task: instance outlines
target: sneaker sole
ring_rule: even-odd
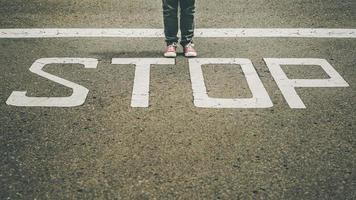
[[[169,52],[170,53],[166,53],[165,52],[164,57],[170,58],[173,58],[177,57],[177,53]]]
[[[191,53],[186,53],[184,54],[186,58],[187,57],[197,57],[197,53],[195,53],[189,52]]]

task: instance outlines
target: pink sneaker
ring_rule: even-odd
[[[194,44],[191,42],[189,43],[184,46],[184,53],[185,57],[197,57],[197,53],[194,47]]]
[[[168,45],[167,46],[164,53],[164,57],[173,58],[175,58],[177,55],[176,51],[177,47],[177,43],[173,43]]]

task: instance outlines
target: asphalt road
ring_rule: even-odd
[[[135,68],[130,65],[111,65],[111,58],[161,58],[164,42],[162,38],[40,38],[36,39],[0,39],[0,153],[0,199],[356,199],[356,96],[356,39],[308,38],[196,38],[195,42],[201,58],[247,58],[251,60],[273,103],[273,107],[261,109],[224,109],[194,107],[188,60],[180,55],[176,60],[176,65],[159,66],[155,65],[151,68],[150,104],[148,108],[130,108]],[[11,28],[162,28],[161,0],[125,0],[120,1],[100,0],[1,0],[0,5],[0,29]],[[327,0],[319,1],[303,0],[293,1],[257,0],[253,1],[231,0],[206,0],[197,2],[196,25],[200,28],[356,28],[356,2],[352,0],[337,1]],[[351,87],[340,88],[297,88],[298,93],[306,105],[306,109],[292,109],[288,105],[262,58],[319,58],[327,60]],[[30,72],[29,68],[35,60],[48,57],[73,57],[96,58],[99,62],[97,69],[85,69],[76,65],[53,65],[44,67],[45,71],[84,86],[90,90],[84,105],[70,108],[20,107],[7,105],[6,101],[12,92],[27,90],[29,96],[49,96],[54,97],[69,96],[73,91]],[[231,66],[207,65],[203,69],[209,96],[222,98],[245,97],[252,96],[242,70]],[[303,67],[287,66],[285,70],[289,78],[327,78],[325,72],[317,66]]]

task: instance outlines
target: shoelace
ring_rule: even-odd
[[[189,42],[189,43],[185,45],[185,47],[187,50],[188,51],[195,51],[194,46],[195,45],[191,42]]]
[[[191,42],[189,42],[189,43],[185,45],[185,47],[190,49],[194,47],[194,44]]]
[[[176,48],[177,46],[177,44],[175,43],[173,43],[167,46],[169,49],[169,47],[173,47]]]

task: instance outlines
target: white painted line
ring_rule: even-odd
[[[278,38],[282,37],[287,38],[356,38],[356,29],[339,29],[317,28],[236,28],[220,29],[213,28],[209,29],[195,29],[195,37],[208,38],[225,38],[248,37],[253,37],[272,38],[276,37]],[[93,37],[106,38],[104,37],[123,38],[139,38],[143,37],[152,38],[159,38],[164,37],[163,30],[161,29],[128,29],[124,28],[120,29],[110,28],[45,28],[41,29],[0,29],[0,39],[3,38],[72,38],[83,37],[88,38]]]

